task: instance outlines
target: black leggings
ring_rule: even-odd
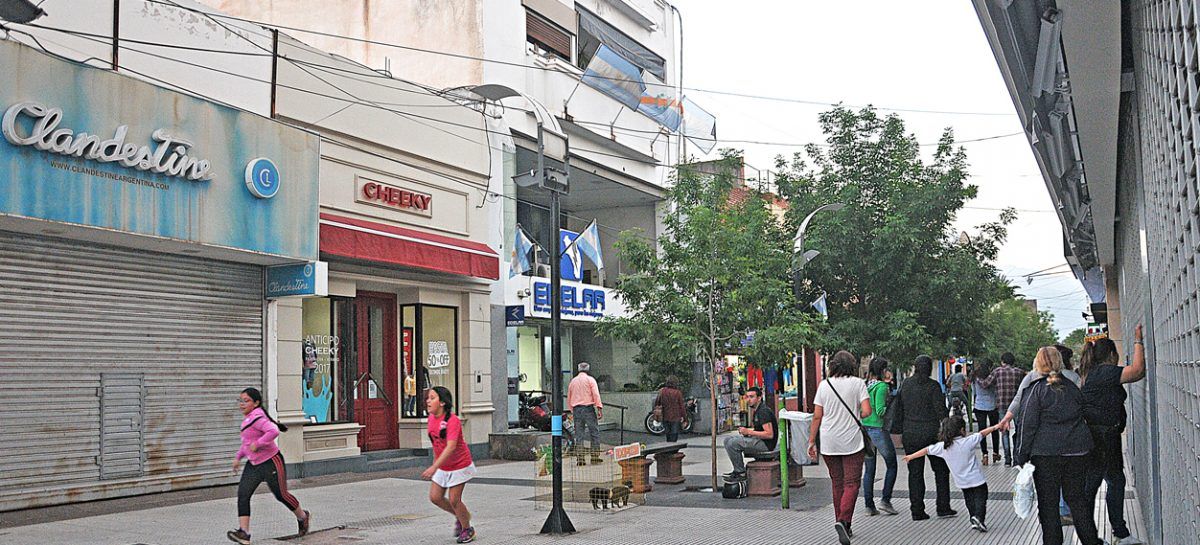
[[[265,481],[276,499],[285,505],[290,511],[295,511],[300,505],[298,499],[287,491],[285,464],[281,453],[277,453],[271,458],[257,465],[247,462],[244,468],[238,488],[238,516],[250,516],[250,509],[251,497],[260,484]]]
[[[998,410],[985,411],[976,409],[974,412],[978,426],[980,431],[992,426],[998,424],[1000,419]],[[999,447],[1000,439],[999,433],[991,433],[991,437],[993,452],[998,455],[1000,451]],[[980,443],[981,450],[985,456],[987,452],[986,444],[988,439],[984,438]]]
[[[988,498],[988,485],[985,483],[979,486],[963,489],[962,491],[969,515],[973,517],[977,517],[981,522],[986,522],[986,510]]]

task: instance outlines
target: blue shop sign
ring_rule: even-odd
[[[567,317],[581,317],[600,318],[605,315],[606,305],[606,291],[601,288],[589,288],[563,284],[561,288],[561,296],[562,316]],[[535,313],[550,313],[552,301],[551,296],[552,291],[550,283],[536,280],[533,285],[533,309]]]
[[[327,262],[311,262],[306,263],[272,266],[267,268],[265,292],[265,297],[269,299],[293,296],[324,296],[328,294],[328,281]]]
[[[163,88],[107,70],[64,62],[14,42],[0,42],[0,66],[9,67],[0,82],[0,109],[3,137],[0,141],[0,172],[5,172],[5,183],[0,185],[0,216],[45,220],[230,249],[291,260],[316,261],[318,241],[318,169],[320,140],[317,135],[264,117]]]

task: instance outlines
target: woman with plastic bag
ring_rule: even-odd
[[[1081,394],[1077,385],[1064,378],[1061,355],[1056,348],[1049,346],[1039,349],[1033,366],[1042,376],[1033,382],[1023,397],[1015,460],[1018,465],[1034,464],[1033,480],[1036,491],[1039,521],[1044,545],[1062,545],[1064,541],[1058,506],[1060,493],[1073,513],[1076,534],[1084,545],[1102,545],[1094,520],[1094,498],[1088,498],[1085,489],[1089,453],[1093,447],[1091,434],[1082,417]]]

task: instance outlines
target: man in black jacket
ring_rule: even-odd
[[[894,407],[889,407],[889,411],[897,411],[893,421],[900,429],[893,428],[890,432],[902,434],[905,452],[913,453],[936,442],[941,421],[948,416],[944,395],[940,385],[931,378],[933,360],[925,354],[915,358],[914,375],[903,382],[899,390]],[[924,467],[926,456],[908,461],[908,479],[911,510],[913,520],[925,520],[930,518],[924,507],[925,484]],[[952,517],[958,513],[950,507],[950,473],[945,461],[939,457],[928,457],[934,473],[936,489],[936,509],[939,517]]]

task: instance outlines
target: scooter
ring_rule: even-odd
[[[685,401],[685,412],[684,419],[680,428],[681,433],[687,434],[692,432],[694,422],[696,421],[698,414],[698,400],[694,397],[688,397]],[[658,419],[652,409],[645,418],[644,425],[648,432],[654,435],[663,435],[665,432],[665,424]]]
[[[520,391],[518,395],[519,407],[518,411],[519,425],[524,428],[534,428],[540,431],[551,431],[549,392],[539,391]]]

